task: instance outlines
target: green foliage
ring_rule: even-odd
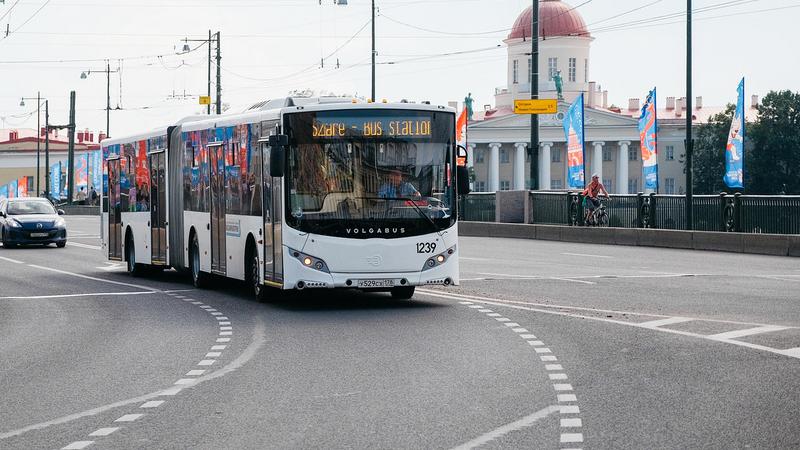
[[[758,119],[753,123],[746,123],[745,136],[745,194],[763,194],[800,193],[800,94],[789,91],[773,91],[766,95],[758,109]],[[710,118],[708,123],[698,126],[695,133],[693,188],[697,194],[710,194],[725,191],[730,192],[723,182],[725,149],[735,106],[730,103],[725,111]]]

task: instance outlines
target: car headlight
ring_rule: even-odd
[[[65,227],[66,225],[66,223],[64,219],[60,217],[59,217],[55,220],[54,225],[56,227]]]
[[[23,226],[15,219],[9,219],[7,222],[8,226],[12,228],[20,228]]]

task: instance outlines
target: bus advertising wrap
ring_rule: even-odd
[[[585,186],[585,177],[584,154],[585,150],[584,133],[584,99],[582,93],[569,108],[563,122],[567,145],[568,181],[567,187],[571,189],[583,189]]]
[[[639,122],[640,143],[641,147],[643,169],[643,184],[645,190],[651,190],[657,192],[658,188],[658,169],[657,146],[657,135],[658,131],[657,120],[656,95],[656,87],[648,95],[646,102],[642,109],[642,113]]]
[[[726,172],[723,178],[726,185],[730,188],[744,188],[743,170],[744,156],[745,123],[744,104],[745,80],[743,77],[737,88],[738,94],[737,103],[728,138],[725,153],[725,168]]]

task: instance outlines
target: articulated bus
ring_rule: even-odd
[[[455,110],[425,104],[341,103],[323,99],[285,99],[261,103],[240,114],[193,117],[155,131],[101,142],[107,179],[102,192],[102,246],[111,261],[123,261],[132,275],[170,268],[190,273],[194,286],[203,287],[216,275],[246,281],[258,298],[268,296],[270,289],[347,288],[390,292],[394,298],[412,298],[416,286],[459,284],[457,196],[469,190],[464,149],[455,142]]]

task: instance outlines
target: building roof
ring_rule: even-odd
[[[587,37],[591,36],[581,15],[576,9],[559,0],[541,0],[539,8],[539,36],[543,38],[554,36],[580,36]],[[528,7],[517,18],[507,39],[529,38],[532,33],[532,7]]]

